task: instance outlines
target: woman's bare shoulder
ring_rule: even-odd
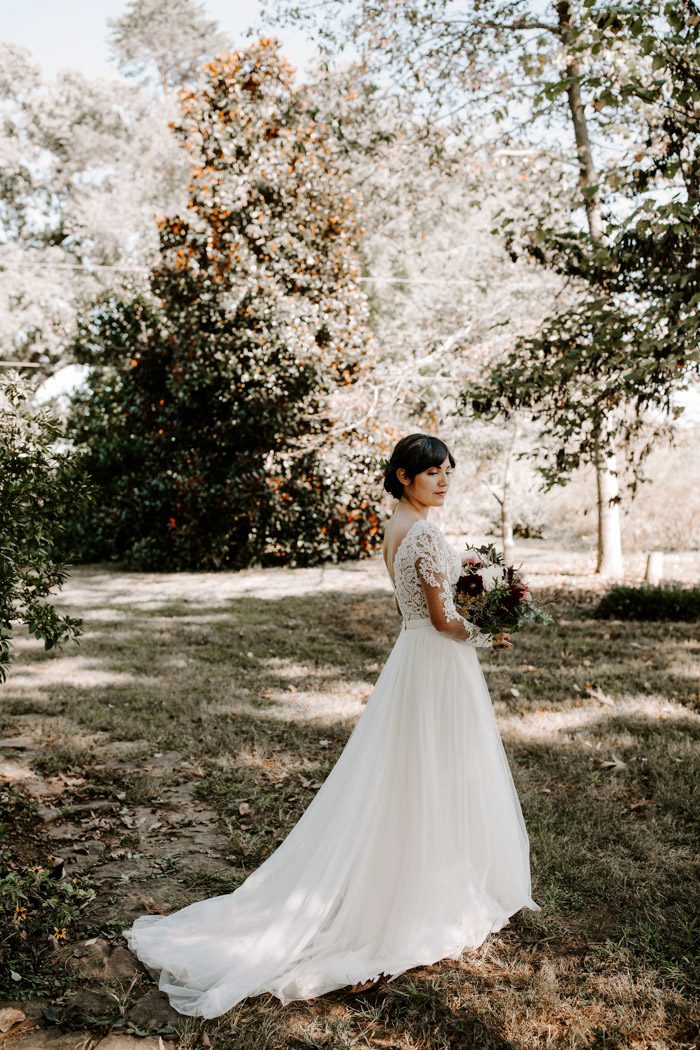
[[[399,514],[394,514],[384,526],[384,549],[391,554],[396,551],[414,525],[421,522],[429,526],[431,523],[417,515]]]
[[[408,531],[416,518],[411,518],[407,515],[403,514],[395,514],[385,523],[384,530],[385,541],[394,542],[399,542]]]

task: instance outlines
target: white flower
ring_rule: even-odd
[[[503,567],[496,565],[491,565],[479,570],[479,574],[482,580],[485,590],[492,590],[498,584],[502,584],[505,580]]]

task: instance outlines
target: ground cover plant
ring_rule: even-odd
[[[689,889],[696,874],[694,831],[700,791],[693,769],[700,736],[700,702],[694,672],[699,649],[692,623],[603,621],[593,615],[600,596],[583,576],[528,574],[554,620],[546,630],[526,629],[510,651],[480,654],[527,821],[532,847],[534,894],[543,911],[521,913],[473,954],[407,973],[373,994],[351,997],[345,990],[283,1008],[269,995],[246,1001],[223,1018],[203,1023],[176,1016],[120,941],[120,932],[138,913],[167,911],[206,895],[231,891],[273,850],[305,809],[345,744],[399,628],[378,558],[357,565],[320,570],[259,570],[239,574],[131,575],[97,567],[77,571],[62,595],[66,612],[80,610],[87,626],[80,646],[47,655],[29,636],[21,641],[14,675],[3,688],[3,776],[38,814],[34,826],[46,852],[62,857],[67,878],[85,879],[97,891],[84,910],[84,924],[55,946],[52,960],[57,986],[39,993],[29,984],[14,982],[11,1000],[28,1014],[18,1033],[51,1023],[91,1033],[160,1033],[165,1044],[185,1050],[388,1047],[410,1050],[579,1047],[690,1050],[698,1033],[696,923]],[[17,855],[19,867],[36,859]]]
[[[700,620],[700,587],[685,587],[675,583],[663,586],[613,586],[601,599],[595,611],[595,616],[604,619],[641,620],[696,621]]]

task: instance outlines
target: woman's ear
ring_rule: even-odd
[[[410,484],[410,479],[407,474],[406,470],[400,467],[396,469],[396,476],[398,480],[401,484],[405,486]]]

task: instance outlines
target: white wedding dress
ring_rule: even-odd
[[[354,730],[330,775],[280,846],[235,892],[200,901],[167,916],[140,916],[125,934],[131,950],[149,967],[160,972],[159,985],[179,1012],[212,1019],[246,998],[270,991],[284,1004],[385,975],[396,976],[409,968],[459,956],[464,949],[476,948],[521,908],[540,909],[531,896],[528,835],[475,647],[491,645],[491,638],[469,625],[471,641],[459,642],[432,627],[420,578],[438,589],[447,620],[460,618],[453,604],[453,588],[461,570],[461,559],[432,521],[415,521],[397,549],[393,565],[395,591],[403,619],[402,629]]]

